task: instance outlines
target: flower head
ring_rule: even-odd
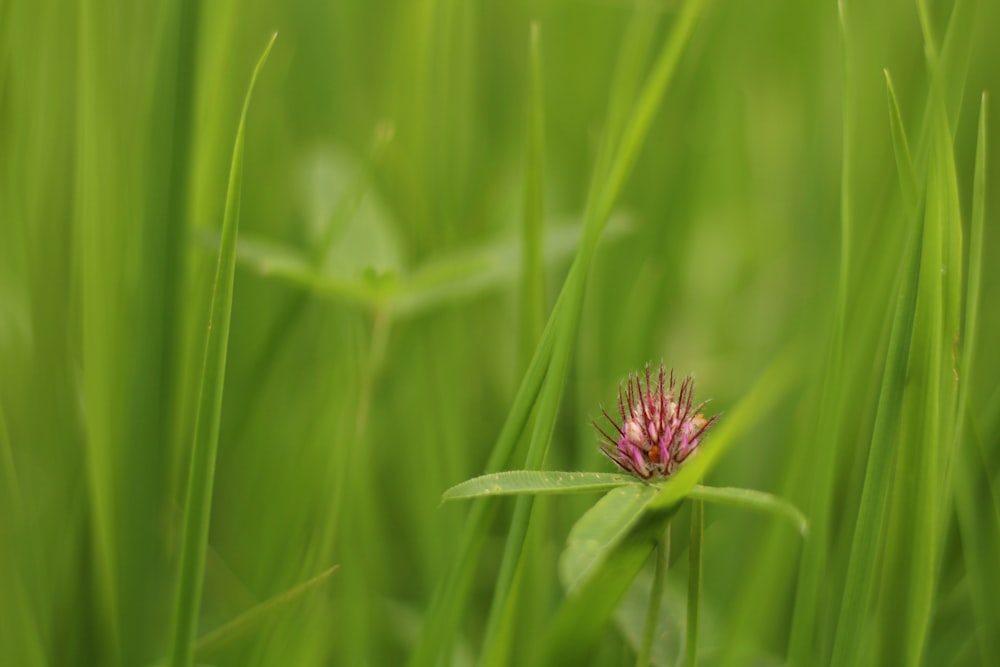
[[[647,364],[644,379],[637,373],[628,377],[624,387],[620,386],[618,403],[621,425],[602,408],[602,413],[617,431],[617,438],[610,437],[595,421],[594,425],[602,436],[601,451],[622,469],[645,480],[665,478],[671,475],[683,461],[696,451],[704,434],[718,419],[718,415],[707,418],[702,413],[705,402],[693,407],[694,377],[686,376],[677,389],[673,369],[668,374],[661,364],[655,381]]]

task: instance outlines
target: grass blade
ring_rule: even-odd
[[[582,301],[583,283],[581,279],[567,285],[570,289],[570,304],[564,318],[559,321],[561,326],[540,398],[526,460],[526,469],[540,469],[544,467],[544,462],[555,428],[573,351],[576,325]],[[516,571],[522,556],[534,499],[530,495],[517,498],[487,623],[483,652],[488,661],[503,655],[501,644],[503,610],[510,596]],[[502,661],[495,660],[492,664],[501,664]]]
[[[913,215],[919,204],[919,184],[893,84],[888,69],[883,69],[889,105],[890,125],[892,135],[893,147],[905,206],[908,214]]]
[[[709,440],[698,450],[698,454],[682,466],[660,490],[656,497],[650,504],[651,508],[662,508],[671,507],[690,494],[696,485],[743,433],[765,414],[786,392],[796,374],[795,351],[787,352],[774,363],[732,412],[726,415],[714,429]]]
[[[834,640],[832,664],[857,664],[862,650],[865,623],[869,616],[875,586],[875,566],[880,534],[884,522],[889,493],[891,468],[895,453],[915,312],[923,229],[916,229],[911,242],[908,264],[904,266],[897,299],[863,487],[860,508],[853,535],[843,596]]]
[[[977,582],[970,589],[979,650],[984,665],[1000,663],[1000,579],[996,572],[995,563],[1000,562],[1000,542],[997,538],[1000,521],[994,502],[981,503],[977,497],[977,480],[982,477],[991,500],[996,498],[980,442],[967,424],[970,419],[968,395],[975,360],[981,281],[986,189],[986,139],[987,95],[982,93],[973,184],[973,198],[967,286],[965,299],[966,315],[963,333],[959,394],[954,441],[957,451],[954,491],[956,513],[963,546],[963,557],[969,578]]]
[[[592,255],[605,222],[608,218],[637,158],[656,112],[672,80],[681,56],[688,43],[695,24],[703,9],[704,0],[688,0],[671,28],[671,33],[657,59],[623,131],[622,138],[606,175],[597,174],[603,178],[595,199],[588,201],[583,244],[587,255]]]
[[[968,273],[965,300],[965,320],[962,331],[963,340],[960,378],[962,382],[960,388],[958,414],[958,423],[964,423],[964,415],[968,397],[967,392],[974,363],[976,349],[982,275],[982,255],[984,248],[985,206],[986,198],[987,96],[984,91],[981,102],[973,183],[973,200],[969,246]]]
[[[5,489],[5,495],[9,496],[9,506],[20,511],[20,488],[7,426],[4,408],[0,402],[0,466]]]
[[[521,272],[521,335],[522,355],[527,363],[542,333],[545,315],[545,278],[543,256],[544,202],[544,103],[542,80],[540,29],[538,23],[533,23],[530,32],[530,74],[531,88],[528,127],[528,146],[525,175],[522,232],[523,258]]]
[[[211,303],[193,445],[192,445],[187,498],[185,506],[183,536],[169,664],[173,667],[189,667],[193,664],[194,638],[197,629],[210,517],[215,463],[220,425],[228,339],[233,293],[246,120],[254,86],[276,38],[276,33],[270,39],[254,70],[243,105],[234,146],[227,192],[220,249]]]

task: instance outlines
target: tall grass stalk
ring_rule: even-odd
[[[198,625],[217,453],[233,294],[240,207],[246,122],[254,86],[276,38],[276,33],[270,39],[253,72],[240,117],[232,158],[216,275],[212,291],[211,310],[207,328],[202,378],[188,481],[188,490],[184,513],[184,527],[174,620],[174,628],[169,659],[170,667],[189,667],[193,664],[194,642]]]

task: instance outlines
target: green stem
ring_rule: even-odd
[[[658,617],[661,605],[669,563],[670,547],[670,524],[668,523],[657,549],[658,558],[656,563],[647,611],[642,645],[636,661],[637,667],[647,667],[650,663],[653,641],[658,625]]]
[[[691,527],[689,549],[689,564],[687,614],[687,628],[685,648],[685,666],[694,667],[697,663],[697,643],[699,624],[699,609],[701,589],[702,557],[702,544],[704,521],[704,502],[696,499],[692,502],[691,515]]]

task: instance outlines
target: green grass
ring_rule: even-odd
[[[588,2],[582,1],[203,4],[180,0],[153,5],[13,0],[0,4],[0,569],[0,665],[628,665],[984,665],[1000,662],[1000,392],[997,224],[1000,184],[994,165],[1000,49],[989,28],[1000,23],[998,2]],[[591,421],[617,400],[617,385],[630,372],[660,361],[698,379],[698,391],[722,417],[696,456],[664,486],[632,485],[600,454]],[[281,33],[258,80],[254,65],[274,32]]]
[[[169,662],[173,667],[188,667],[193,664],[195,640],[200,610],[211,511],[229,338],[236,263],[236,247],[239,225],[246,122],[254,85],[274,43],[276,33],[268,43],[253,73],[242,111],[235,141],[227,191],[218,262],[212,289],[210,310],[205,335],[205,352],[202,367],[183,521],[183,539],[181,545],[181,562],[177,585],[177,600]]]

